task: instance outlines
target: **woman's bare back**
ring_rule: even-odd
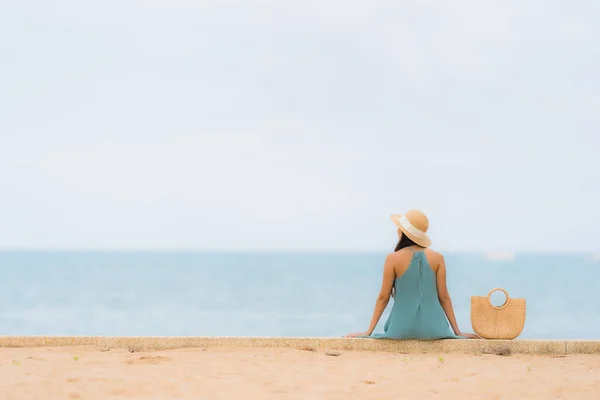
[[[390,256],[394,258],[394,269],[396,277],[397,278],[401,277],[409,267],[413,257],[414,252],[421,251],[423,252],[428,262],[429,266],[433,271],[436,276],[440,265],[443,260],[443,256],[439,253],[430,249],[424,249],[417,246],[410,246],[402,249],[390,255]]]

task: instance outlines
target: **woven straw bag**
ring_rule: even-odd
[[[524,327],[526,316],[526,299],[510,298],[507,292],[503,289],[499,288],[495,288],[489,292],[487,296],[471,296],[471,321],[473,329],[480,337],[487,339],[514,339],[520,335]],[[501,291],[506,295],[506,300],[504,304],[498,307],[492,304],[490,297],[495,291]]]

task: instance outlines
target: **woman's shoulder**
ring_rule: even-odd
[[[414,250],[412,250],[408,247],[406,247],[399,250],[392,252],[388,253],[388,257],[399,257],[404,256],[408,254],[412,255],[414,252]]]
[[[444,260],[444,257],[442,253],[429,248],[428,247],[425,251],[428,259],[433,266],[433,264],[437,265],[441,264]]]
[[[394,252],[392,252],[387,254],[386,259],[386,260],[396,262],[400,261],[404,259],[412,257],[412,253],[409,249],[405,248],[402,249]]]
[[[428,248],[425,250],[427,254],[432,256],[437,257],[443,258],[443,254],[440,252],[434,250],[430,248]]]

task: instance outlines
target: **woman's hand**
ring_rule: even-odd
[[[357,333],[353,333],[345,336],[345,337],[350,338],[354,338],[360,336],[369,336],[371,335],[367,332],[361,332]]]
[[[481,339],[481,337],[475,334],[471,333],[464,333],[460,332],[458,336],[464,337],[468,339]]]

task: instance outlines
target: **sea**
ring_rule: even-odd
[[[338,337],[367,329],[381,282],[385,253],[257,253],[37,251],[2,251],[0,255],[0,335],[221,336],[306,337]],[[470,321],[470,296],[485,296],[495,287],[504,288],[511,297],[525,298],[527,302],[527,318],[521,339],[600,339],[600,303],[598,299],[600,276],[600,261],[585,254],[518,254],[502,257],[479,254],[445,254],[448,273],[447,281],[460,330],[472,332]],[[392,305],[391,300],[375,332],[381,332]],[[501,304],[504,300],[501,293],[494,293],[493,303]]]

